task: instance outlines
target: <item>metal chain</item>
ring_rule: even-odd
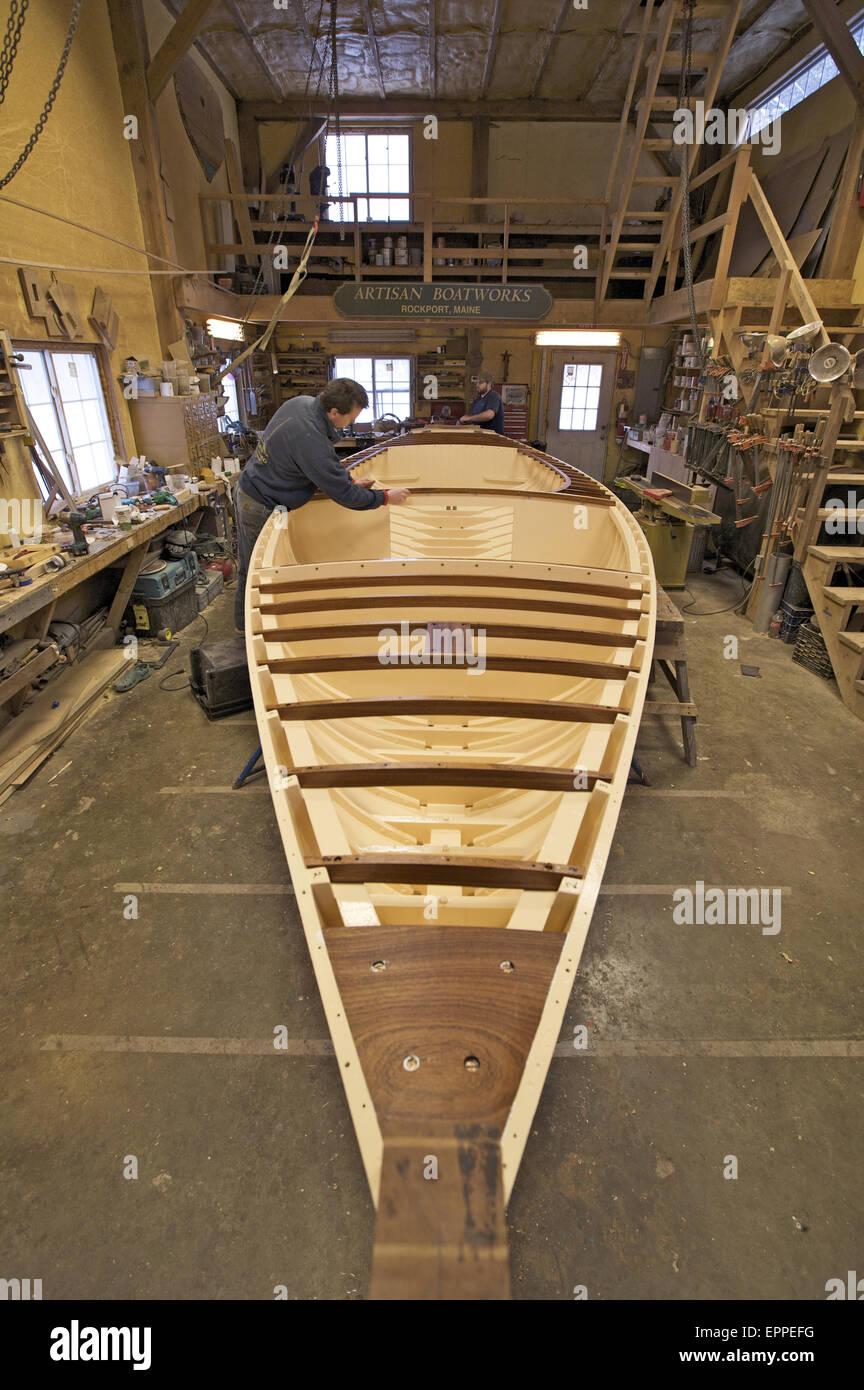
[[[4,188],[15,176],[26,161],[36,144],[53,107],[64,73],[72,43],[76,33],[80,9],[82,0],[74,0],[70,23],[56,75],[41,114],[29,139],[11,169],[0,182],[0,189]]]
[[[695,301],[692,263],[690,189],[689,185],[690,171],[689,147],[685,141],[681,147],[680,188],[682,243],[682,255],[690,318],[700,370],[704,367],[705,359],[702,350],[702,331],[699,327]],[[692,58],[692,33],[694,0],[684,0],[684,27],[682,39],[682,64],[679,82],[678,103],[681,110],[690,100],[689,70]]]
[[[20,0],[20,13],[19,9],[19,0],[11,0],[10,13],[0,55],[0,105],[4,101],[10,78],[27,10],[29,6],[29,0]]]
[[[336,36],[337,0],[331,0],[330,27],[331,60],[330,93],[333,109],[337,156],[337,192],[338,196],[340,241],[345,239],[343,199],[343,176],[341,134],[339,107],[338,65],[337,61]]]

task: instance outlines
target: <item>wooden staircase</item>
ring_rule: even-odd
[[[864,585],[860,582],[864,574],[864,544],[821,543],[809,545],[803,565],[803,572],[818,625],[824,639],[841,695],[845,703],[859,719],[864,719]],[[835,584],[835,579],[845,566],[854,566],[857,574],[846,587]],[[864,519],[861,520],[861,535],[864,540]]]
[[[680,150],[670,135],[657,135],[654,123],[670,123],[679,104],[677,92],[682,54],[669,44],[679,41],[684,25],[684,7],[680,0],[665,0],[657,7],[646,5],[607,184],[606,199],[610,206],[622,151],[628,131],[635,130],[608,229],[604,226],[597,280],[597,302],[605,298],[611,281],[624,278],[645,280],[644,301],[650,302],[666,260],[666,290],[674,288],[680,250]],[[708,110],[713,104],[744,1],[728,0],[724,3],[698,4],[696,20],[721,19],[717,45],[709,52],[693,48],[689,73],[703,86],[698,96]],[[664,210],[645,211],[629,207],[634,188],[657,187],[658,194],[668,188],[669,200]],[[640,157],[647,152],[657,156],[667,151],[672,167],[669,172],[638,175]],[[688,149],[689,168],[692,172],[702,147],[694,142]],[[728,213],[711,221],[710,230],[718,230],[733,215]],[[725,158],[699,179],[715,176],[729,161]],[[710,233],[705,229],[693,228],[693,242]],[[642,263],[622,268],[618,257]],[[639,86],[639,75],[644,65],[644,80]],[[679,245],[673,244],[677,232]]]

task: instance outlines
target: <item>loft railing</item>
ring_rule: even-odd
[[[403,195],[369,193],[332,197],[292,194],[199,194],[199,199],[207,263],[215,274],[224,268],[224,257],[236,255],[255,265],[281,251],[279,268],[290,272],[297,264],[315,214],[322,208],[331,215],[321,217],[318,236],[309,258],[311,267],[333,261],[341,263],[335,272],[342,279],[421,279],[426,282],[459,278],[504,283],[511,279],[594,280],[606,235],[608,204],[604,199],[462,197],[443,195],[405,195],[414,215],[406,221],[359,220],[358,207],[376,199],[394,199]],[[371,264],[370,243],[374,240],[381,251],[384,236],[393,237],[391,264]],[[615,269],[615,279],[643,278],[646,271],[624,266]],[[635,230],[642,248],[646,237],[659,237],[659,229],[653,224]],[[396,264],[396,240],[405,237],[408,264]],[[225,222],[238,230],[240,240],[225,240]],[[351,213],[338,222],[340,204]],[[467,211],[466,220],[458,220],[458,211]],[[450,217],[440,215],[451,208],[455,210]]]

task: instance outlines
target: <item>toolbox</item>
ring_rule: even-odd
[[[132,593],[133,602],[145,602],[149,600],[162,599],[185,583],[190,577],[194,578],[198,571],[198,559],[194,551],[189,551],[179,560],[164,559],[151,555],[136,579]]]
[[[221,572],[209,569],[204,569],[199,571],[196,581],[196,594],[198,610],[201,611],[211,603],[223,589],[224,580]]]
[[[133,593],[131,607],[135,631],[156,634],[163,630],[174,633],[188,626],[198,614],[195,574],[160,598],[137,596]]]
[[[210,719],[220,718],[252,707],[253,703],[248,671],[245,638],[239,635],[233,638],[204,645],[193,649],[190,655],[190,687]]]

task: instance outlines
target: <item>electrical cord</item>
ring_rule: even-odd
[[[748,586],[745,582],[745,578],[748,572],[754,565],[758,557],[754,557],[743,572],[738,574],[742,587],[742,592],[738,599],[730,605],[714,610],[709,610],[701,612],[692,612],[693,606],[698,600],[691,592],[689,588],[685,585],[685,593],[690,594],[692,603],[680,607],[682,612],[689,612],[694,617],[712,616],[740,609],[748,599],[755,579]]]

